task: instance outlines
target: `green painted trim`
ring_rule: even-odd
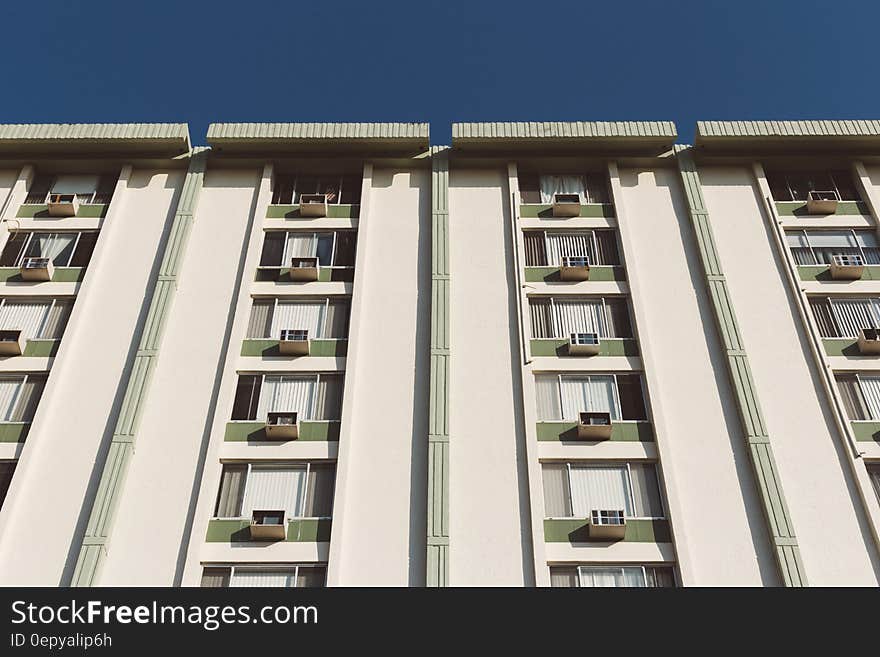
[[[30,422],[2,422],[0,425],[0,443],[24,443],[30,427]]]
[[[589,274],[589,282],[597,282],[626,281],[626,272],[624,267],[620,266],[591,266]],[[560,271],[558,267],[525,267],[525,282],[562,282],[560,276]]]
[[[575,543],[608,542],[589,538],[589,522],[583,518],[567,518],[563,519],[544,519],[544,538],[547,543]],[[621,542],[634,542],[667,543],[671,542],[671,534],[668,521],[663,519],[627,519],[625,535]]]
[[[772,450],[769,433],[761,410],[747,355],[723,272],[708,213],[702,193],[700,180],[690,147],[676,147],[677,158],[689,213],[702,263],[705,284],[712,306],[721,345],[726,354],[728,373],[739,412],[743,433],[754,471],[755,479],[782,580],[786,586],[807,586],[807,580],[801,559],[791,516],[786,503],[781,481]]]
[[[336,420],[329,421],[303,421],[300,425],[299,436],[295,442],[329,441],[334,442],[339,441],[340,429],[340,421]],[[263,441],[276,443],[281,441],[266,441],[264,432],[265,424],[261,422],[227,422],[224,437],[224,442],[256,442]]]
[[[19,218],[50,218],[63,221],[64,217],[50,217],[46,204],[23,204],[19,209],[16,216]],[[101,218],[105,217],[109,207],[109,204],[84,204],[79,206],[76,216],[78,218]]]
[[[209,523],[205,540],[212,543],[221,542],[225,543],[238,542],[252,542],[256,545],[265,545],[267,541],[251,541],[249,527],[251,522],[247,519],[211,519]],[[331,534],[331,519],[305,518],[288,521],[286,542],[329,542]]]
[[[300,219],[299,207],[296,203],[292,205],[269,205],[266,214],[266,218],[285,219]],[[327,209],[327,214],[326,218],[359,218],[360,205],[339,204],[341,205],[328,204]],[[308,221],[319,220],[323,218],[305,217],[302,221]]]
[[[874,421],[852,421],[850,424],[854,433],[856,440],[860,442],[876,442],[880,443],[880,422]]]
[[[530,344],[530,352],[533,357],[567,357],[587,360],[591,357],[583,356],[568,356],[568,349],[569,341],[565,339],[531,339]],[[600,350],[598,356],[638,356],[640,352],[636,339],[605,338],[600,340]]]
[[[309,356],[316,357],[345,357],[347,353],[348,340],[344,339],[315,339],[310,342],[309,351]],[[279,341],[267,339],[247,339],[243,341],[240,355],[251,357],[283,357],[279,350]]]
[[[68,268],[55,268],[51,282],[80,282],[84,279],[85,268]],[[0,268],[0,282],[26,282],[21,278],[19,268],[13,268],[7,267],[5,268]]]
[[[22,355],[30,357],[52,357],[56,355],[60,344],[60,340],[50,339],[30,339],[27,342]]]
[[[780,216],[795,216],[808,218],[813,217],[820,221],[824,218],[831,217],[838,215],[859,215],[870,216],[870,211],[867,205],[860,201],[842,201],[838,202],[837,211],[831,215],[813,215],[808,213],[806,209],[806,203],[802,201],[777,201],[775,204],[777,212]]]
[[[606,218],[611,219],[615,218],[615,209],[613,204],[590,203],[581,205],[579,217],[584,218]],[[552,205],[546,204],[522,204],[520,207],[520,214],[522,218],[553,218]],[[557,219],[568,219],[561,217],[557,217]]]
[[[330,268],[324,267],[319,269],[318,274],[318,282],[352,282],[354,277],[354,267],[342,267]],[[256,270],[255,281],[260,282],[268,282],[293,283],[287,271],[282,271],[281,267],[273,268],[261,267]],[[301,281],[300,284],[308,284]]]
[[[103,463],[97,464],[101,471],[98,489],[94,499],[86,502],[89,514],[84,536],[79,537],[79,554],[70,585],[75,587],[96,585],[103,559],[107,553],[109,537],[118,504],[122,495],[129,462],[133,453],[140,417],[149,393],[152,374],[158,359],[166,320],[172,305],[200,191],[203,185],[207,152],[201,151],[190,155],[189,164],[163,253],[160,268],[152,279],[153,288],[149,307],[132,367],[124,383],[125,391],[106,459]]]
[[[800,280],[805,281],[817,281],[828,282],[836,280],[831,277],[830,267],[824,265],[805,265],[797,267]],[[880,266],[876,265],[869,265],[864,268],[862,276],[860,280],[880,280]]]
[[[430,375],[428,445],[426,587],[446,587],[449,583],[449,402],[450,334],[449,311],[450,296],[448,195],[449,189],[449,172],[448,147],[433,147],[431,151],[432,159],[432,220],[431,299]]]
[[[577,437],[577,422],[536,422],[537,441],[542,442],[562,442],[583,443],[588,442]],[[653,426],[647,422],[612,422],[612,428],[610,441],[621,442],[654,442]]]

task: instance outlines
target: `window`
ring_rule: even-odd
[[[319,462],[279,463],[260,462],[256,463],[231,463],[223,465],[220,488],[218,494],[214,516],[218,518],[250,518],[254,510],[285,510],[288,518],[329,518],[332,513],[333,495],[335,480],[335,464]]]
[[[17,462],[10,460],[2,460],[0,463],[0,509],[1,509],[13,477]]]
[[[25,339],[60,339],[65,328],[74,300],[66,299],[30,299],[15,297],[0,298],[0,329],[7,330],[22,330]]]
[[[536,382],[537,412],[539,421],[577,421],[580,412],[608,412],[613,420],[647,420],[640,377],[636,375],[622,374],[613,375],[559,374],[537,374],[535,378]]]
[[[356,231],[300,232],[267,231],[265,236],[260,264],[261,267],[278,267],[289,266],[292,257],[317,257],[321,267],[354,267]]]
[[[341,408],[343,376],[335,374],[299,375],[281,374],[263,375],[240,374],[233,406],[232,420],[265,421],[268,412],[297,412],[299,420],[339,420],[341,416]]]
[[[880,499],[880,463],[872,463],[867,466],[869,477],[872,482],[874,486],[875,491],[878,496],[878,499]]]
[[[302,194],[326,194],[328,204],[359,204],[361,195],[362,175],[341,175],[335,174],[303,175],[279,175],[274,182],[272,204],[297,204]]]
[[[767,172],[767,178],[774,201],[807,201],[809,191],[834,191],[839,200],[860,200],[852,176],[848,171],[815,171]]]
[[[860,330],[864,328],[880,328],[880,298],[846,298],[810,297],[809,301],[812,312],[823,338],[858,337]]]
[[[585,587],[675,587],[674,573],[672,567],[630,565],[632,566],[554,566],[550,567],[551,586],[568,588]]]
[[[522,203],[535,203],[548,204],[552,203],[554,194],[578,194],[582,203],[609,203],[607,176],[603,173],[573,174],[541,175],[523,173],[519,175],[519,184]]]
[[[551,338],[569,338],[571,333],[597,333],[600,338],[631,338],[632,334],[628,306],[625,298],[620,297],[600,298],[586,298],[557,297],[553,298],[529,298],[532,338],[538,339]]]
[[[81,204],[108,204],[112,198],[118,178],[118,174],[106,175],[38,175],[34,178],[24,204],[36,204],[41,205],[46,203],[50,194],[76,194]]]
[[[787,231],[786,240],[795,260],[798,265],[830,265],[833,255],[861,255],[865,263],[869,265],[880,265],[880,249],[876,235],[871,231],[846,229],[848,230],[818,231]]]
[[[44,388],[47,374],[27,374],[25,375],[0,375],[0,422],[26,423],[32,421],[35,412]]]
[[[98,232],[29,232],[17,231],[11,233],[0,256],[0,267],[19,267],[23,259],[31,257],[39,257],[50,258],[56,267],[86,267],[91,257],[98,236]]]
[[[310,338],[343,339],[348,336],[349,303],[347,299],[314,298],[306,299],[276,299],[255,299],[253,303],[247,337],[252,338],[279,338],[282,330],[289,329],[308,329]]]
[[[842,397],[845,409],[850,420],[869,420],[876,421],[880,420],[880,376],[868,376],[860,374],[840,374],[835,377]]]
[[[664,518],[655,464],[651,463],[574,463],[543,463],[542,470],[546,518],[588,518],[593,509],[622,509],[626,518]]]
[[[262,566],[243,565],[239,566],[219,567],[204,567],[202,577],[201,586],[211,588],[230,587],[281,587],[316,588],[325,586],[326,574],[326,565],[304,565]]]
[[[612,228],[574,231],[524,231],[525,266],[560,266],[563,257],[586,257],[591,265],[604,266],[620,266],[615,232]]]

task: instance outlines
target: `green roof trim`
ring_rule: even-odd
[[[69,124],[0,124],[0,150],[26,153],[60,151],[66,152],[83,149],[89,151],[131,151],[170,154],[180,154],[190,151],[189,129],[187,123],[73,123]]]
[[[211,123],[207,133],[207,143],[216,150],[234,150],[239,152],[261,148],[265,150],[292,151],[364,149],[369,150],[426,150],[429,146],[429,123]]]
[[[524,140],[529,139],[630,138],[659,137],[676,138],[677,132],[674,123],[669,121],[587,122],[499,122],[477,123],[453,123],[452,128],[453,146],[457,141],[496,139]]]
[[[857,149],[875,151],[880,147],[880,120],[801,120],[797,121],[699,121],[697,125],[695,145],[703,149],[719,148],[732,150],[753,149],[757,147],[773,150],[790,148],[811,149]]]

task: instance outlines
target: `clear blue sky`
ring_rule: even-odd
[[[785,0],[611,2],[542,0],[532,1],[371,1],[328,0],[305,2],[155,0],[151,2],[48,0],[3,3],[3,93],[0,97],[0,122],[91,122],[188,121],[194,143],[203,143],[207,123],[215,121],[429,121],[434,144],[448,143],[451,122],[497,120],[675,120],[683,142],[691,139],[696,119],[880,118],[877,33],[880,21],[880,2]]]

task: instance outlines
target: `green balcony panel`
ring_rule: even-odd
[[[308,442],[313,441],[325,441],[334,442],[339,440],[340,426],[340,421],[304,421],[300,423],[298,441]],[[264,429],[266,424],[260,422],[228,422],[223,441],[230,442],[249,442],[266,441]],[[273,440],[268,442],[282,442]]]
[[[57,221],[63,221],[65,217],[50,217],[46,204],[38,205],[33,205],[27,204],[20,207],[16,217],[21,218],[50,218]],[[103,218],[106,214],[109,206],[106,204],[90,204],[86,205],[80,205],[76,215],[79,218]]]
[[[309,356],[320,357],[345,357],[347,353],[347,347],[348,341],[343,339],[315,339],[310,342]],[[284,357],[279,351],[279,341],[267,339],[248,339],[243,341],[241,352],[241,356],[264,357]]]
[[[56,268],[53,275],[52,282],[79,282],[83,280],[85,268]],[[13,268],[7,267],[5,268],[0,268],[0,282],[24,282],[21,277],[19,268]],[[37,285],[40,283],[30,283]]]
[[[0,425],[0,443],[20,443],[24,442],[30,427],[30,423],[24,422],[2,422]]]
[[[215,519],[210,521],[206,535],[206,542],[252,542],[256,545],[265,545],[267,541],[250,541],[249,520],[245,519]],[[288,521],[286,542],[329,542],[331,533],[331,519],[306,518]]]
[[[31,339],[27,341],[23,356],[38,357],[51,357],[56,355],[61,340],[43,340]]]
[[[613,204],[594,204],[585,204],[581,206],[579,216],[583,218],[615,218],[615,210]],[[552,206],[548,204],[525,204],[520,206],[520,215],[524,218],[553,218]],[[555,217],[558,219],[567,219],[563,217]]]
[[[352,267],[344,267],[326,268],[319,268],[318,275],[318,282],[353,282],[354,270]],[[280,267],[275,268],[261,267],[257,269],[255,280],[258,282],[273,282],[288,283],[293,282],[290,277],[288,272]]]
[[[861,356],[857,341],[851,338],[823,338],[822,340],[826,354],[829,356]]]
[[[555,442],[588,442],[577,437],[577,424],[573,422],[538,422],[536,425],[538,441]],[[651,424],[646,422],[612,422],[611,441],[632,442],[651,442],[655,439]]]
[[[834,281],[831,275],[830,270],[827,265],[805,265],[798,267],[799,278],[804,281]],[[874,265],[872,266],[865,266],[861,280],[880,280],[880,266]]]
[[[880,443],[880,422],[870,421],[853,421],[851,424],[856,440],[860,442],[876,442]]]
[[[300,217],[298,205],[295,204],[291,205],[269,205],[267,212],[266,217],[278,219],[301,219],[305,222],[307,222],[322,218]],[[360,205],[331,205],[328,206],[327,218],[357,218],[359,214]]]
[[[530,352],[533,357],[555,356],[575,358],[589,360],[589,356],[568,356],[568,349],[569,341],[565,339],[532,339],[530,343]],[[639,351],[637,341],[633,339],[600,339],[600,347],[599,356],[639,356]]]
[[[867,205],[860,201],[840,201],[837,206],[836,212],[832,215],[808,214],[804,201],[781,201],[776,203],[777,213],[781,216],[795,216],[807,218],[814,217],[820,220],[824,217],[828,217],[838,215],[861,215],[870,216],[870,211]]]
[[[589,538],[589,525],[587,520],[583,518],[567,518],[563,519],[544,519],[544,537],[546,542],[557,543],[575,543],[606,542]],[[669,543],[671,539],[668,522],[662,519],[626,519],[626,532],[623,541],[628,542]]]
[[[625,268],[618,266],[590,266],[589,280],[601,282],[616,281],[625,281],[626,277]],[[558,267],[525,267],[525,280],[528,282],[556,282],[563,283],[560,277],[560,271]]]

